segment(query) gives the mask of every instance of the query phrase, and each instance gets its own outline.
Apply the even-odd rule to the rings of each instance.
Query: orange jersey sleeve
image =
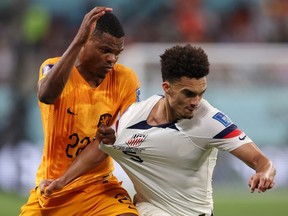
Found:
[[[132,70],[120,64],[116,64],[113,71],[109,72],[101,84],[96,88],[92,88],[83,78],[75,67],[72,70],[69,78],[60,96],[54,104],[49,105],[38,102],[40,109],[43,124],[44,142],[42,161],[37,172],[36,185],[38,185],[41,180],[50,178],[55,179],[62,175],[75,158],[92,140],[96,133],[99,124],[104,124],[110,126],[114,123],[119,113],[122,114],[128,107],[138,99],[139,83],[137,77]],[[70,184],[70,188],[95,181],[103,176],[107,175],[112,172],[113,168],[112,160],[109,156],[100,166],[88,173],[78,178]],[[41,66],[39,72],[39,80],[43,79],[50,71],[54,64],[56,64],[59,58],[53,58],[45,61]]]

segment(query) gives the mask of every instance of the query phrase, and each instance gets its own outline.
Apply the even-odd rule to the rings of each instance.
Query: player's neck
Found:
[[[95,88],[99,86],[103,80],[103,78],[100,78],[96,76],[92,76],[94,75],[88,72],[84,70],[86,69],[81,68],[81,66],[78,66],[77,69],[79,73],[82,77],[89,85],[90,87]]]
[[[174,121],[173,117],[170,114],[170,108],[167,107],[166,99],[165,98],[161,98],[156,104],[151,111],[147,119],[147,123],[150,125],[157,125],[166,124]]]

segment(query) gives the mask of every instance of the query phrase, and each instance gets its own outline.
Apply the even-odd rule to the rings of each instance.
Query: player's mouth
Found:
[[[195,105],[189,105],[191,106],[187,106],[187,109],[191,112],[193,112],[199,107]]]
[[[104,70],[108,72],[112,70],[113,68],[113,66],[106,66],[105,68],[104,66]]]
[[[195,111],[195,108],[187,108],[188,111],[192,113]]]

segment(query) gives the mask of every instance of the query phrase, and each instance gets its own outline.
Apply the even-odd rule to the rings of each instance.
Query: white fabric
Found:
[[[109,145],[101,144],[100,148],[111,155],[122,167],[128,175],[133,183],[136,191],[143,199],[143,201],[148,202],[172,215],[182,216],[197,216],[204,213],[210,215],[213,208],[212,189],[212,175],[216,162],[218,149],[226,151],[231,151],[246,143],[253,142],[245,134],[238,129],[228,117],[215,108],[210,105],[206,100],[202,100],[192,119],[183,119],[174,124],[155,126],[152,127],[147,124],[146,120],[151,110],[162,96],[153,96],[146,100],[132,105],[124,114],[119,121],[118,130],[118,137],[116,142],[113,146]],[[238,136],[232,133],[229,132],[238,132]]]
[[[140,203],[136,203],[136,207],[140,215],[141,216],[174,216],[169,214],[163,210],[159,208],[158,208],[150,203],[146,202],[138,202]]]

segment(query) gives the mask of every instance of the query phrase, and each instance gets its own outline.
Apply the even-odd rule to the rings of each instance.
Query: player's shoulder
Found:
[[[192,119],[186,120],[181,121],[179,125],[183,130],[188,132],[189,133],[196,133],[200,136],[205,136],[212,137],[214,136],[228,127],[229,127],[234,124],[233,123],[227,115],[221,111],[210,104],[207,100],[203,99],[199,105],[198,109],[196,110]]]
[[[121,64],[118,64],[118,63],[114,65],[113,72],[109,75],[115,80],[117,80],[117,82],[122,88],[123,89],[127,89],[134,87],[132,86],[137,86],[135,87],[139,88],[139,82],[138,78],[136,74],[132,69]]]
[[[53,57],[51,58],[45,59],[42,64],[42,67],[48,65],[48,64],[53,65],[57,63],[59,61],[60,57]]]
[[[223,121],[221,121],[222,123],[226,122],[226,126],[227,125],[231,123],[231,121],[226,114],[217,108],[210,104],[207,100],[203,99],[203,109],[206,111],[203,113],[206,113],[207,117],[211,119],[212,116],[212,119],[219,120],[220,117],[225,117],[226,115],[227,119],[223,118]]]
[[[131,105],[130,106],[124,113],[121,117],[119,121],[118,128],[118,132],[123,130],[123,129],[132,125],[138,123],[147,119],[147,117],[151,111],[154,106],[161,97],[156,95],[155,96],[151,96],[151,97],[145,100],[140,102],[136,102]]]
[[[220,130],[225,128],[229,126],[233,123],[227,115],[223,112],[209,103],[207,100],[203,99],[201,102],[199,109],[199,115],[196,115],[196,118],[201,118],[201,119],[205,125],[206,124],[211,127],[214,128],[220,129]]]
[[[198,109],[195,114],[196,117],[203,118],[205,120],[211,119],[211,116],[214,116],[216,113],[221,112],[218,108],[215,107],[211,104],[205,99],[202,99]]]
[[[115,71],[117,75],[122,76],[129,76],[133,75],[134,77],[135,73],[133,69],[122,64],[117,63],[117,64],[114,65],[114,71]]]
[[[61,58],[59,57],[52,57],[54,58],[49,58],[43,61],[40,67],[41,76],[43,77],[43,76],[47,75],[47,74],[59,60]]]

